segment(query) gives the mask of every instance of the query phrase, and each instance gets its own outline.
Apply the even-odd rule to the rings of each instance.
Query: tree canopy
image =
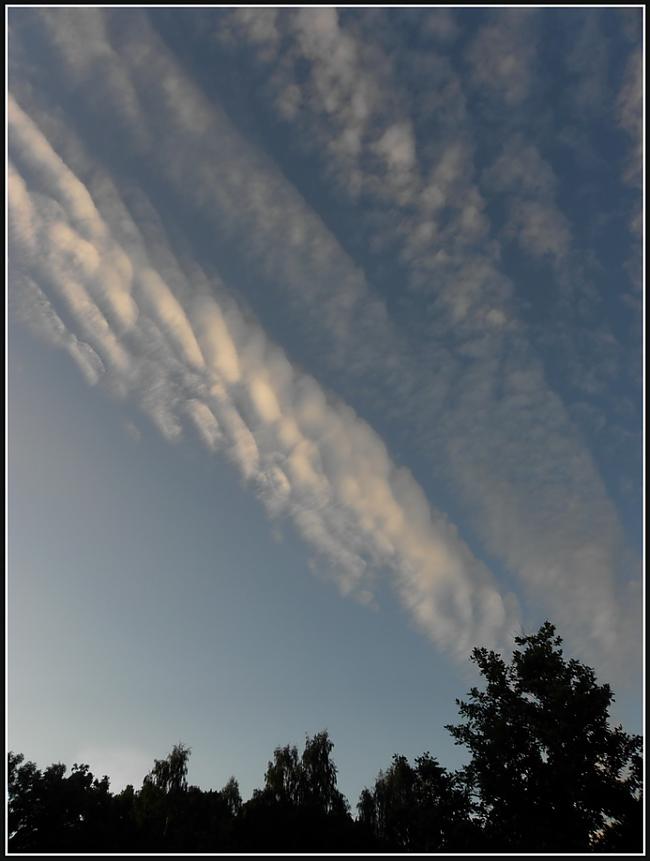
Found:
[[[472,656],[487,684],[484,690],[472,687],[467,701],[457,700],[463,723],[446,727],[458,743],[467,747],[473,756],[466,773],[467,784],[476,798],[483,830],[488,844],[521,851],[533,845],[540,851],[578,851],[594,847],[615,832],[633,834],[640,810],[641,737],[626,734],[620,726],[610,727],[608,710],[614,698],[609,684],[598,684],[593,670],[574,659],[566,660],[553,624],[546,622],[537,633],[514,637],[517,646],[508,665],[498,653],[475,647]]]
[[[307,737],[302,755],[294,745],[278,746],[267,766],[263,785],[244,803],[234,776],[219,790],[202,790],[187,783],[191,749],[180,741],[164,759],[157,760],[138,791],[129,785],[117,795],[110,792],[108,776],[96,780],[87,764],[74,764],[70,773],[60,762],[41,770],[21,754],[8,753],[8,847],[11,852],[492,852],[641,852],[643,841],[642,784],[642,739],[610,724],[611,687],[598,683],[593,670],[577,660],[564,658],[561,639],[548,621],[534,634],[517,636],[511,660],[480,646],[471,655],[484,681],[483,689],[472,687],[465,700],[457,700],[460,722],[447,727],[457,744],[465,747],[470,757],[467,766],[450,773],[427,751],[412,762],[396,753],[388,767],[379,771],[372,788],[363,788],[353,818],[347,801],[338,788],[332,741],[326,729]]]

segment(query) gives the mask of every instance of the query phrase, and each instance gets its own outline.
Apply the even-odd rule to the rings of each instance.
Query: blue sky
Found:
[[[443,9],[233,9],[9,9],[9,633],[9,744],[40,763],[86,761],[116,787],[135,782],[180,739],[193,747],[190,781],[217,788],[235,773],[246,798],[259,785],[274,747],[329,728],[342,789],[352,803],[393,754],[431,752],[452,768],[463,760],[442,727],[457,717],[455,702],[475,681],[467,657],[476,644],[509,651],[513,635],[552,619],[570,652],[593,666],[618,694],[613,717],[633,732],[641,728],[642,386],[642,11],[638,8]]]

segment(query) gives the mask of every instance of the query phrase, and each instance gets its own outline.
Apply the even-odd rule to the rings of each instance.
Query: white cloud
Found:
[[[642,71],[642,52],[638,48],[630,57],[627,63],[624,78],[617,99],[618,124],[627,132],[632,147],[623,172],[623,178],[626,183],[641,189],[643,180],[643,111],[642,96],[643,92]],[[630,219],[630,229],[635,238],[641,239],[643,219],[641,198],[640,198]]]
[[[262,331],[230,304],[225,311],[213,297],[201,296],[187,313],[145,259],[131,259],[135,294],[139,297],[139,316],[132,329],[124,334],[128,350],[90,299],[84,281],[91,282],[102,270],[102,250],[115,251],[110,227],[98,217],[98,245],[84,245],[75,283],[58,277],[65,267],[73,235],[64,208],[55,228],[43,231],[45,256],[54,273],[46,283],[67,301],[73,325],[79,326],[100,354],[123,351],[125,363],[113,362],[112,369],[170,442],[183,433],[183,417],[188,415],[208,449],[224,448],[273,514],[289,516],[300,534],[328,560],[343,594],[361,593],[367,602],[373,578],[381,567],[392,571],[400,598],[423,630],[438,644],[463,656],[479,632],[493,644],[506,641],[505,623],[514,624],[514,606],[505,607],[488,572],[470,553],[442,515],[434,512],[409,472],[395,469],[384,446],[369,426],[350,409],[322,391],[314,379],[292,369],[282,352],[270,343]],[[38,220],[41,196],[32,198],[25,184],[17,186]],[[13,265],[37,268],[36,264],[20,257]],[[55,171],[48,177],[55,190],[61,183]],[[61,162],[58,167],[68,182],[70,170]],[[500,602],[504,612],[495,614],[494,605]],[[195,332],[191,320],[201,320]],[[158,360],[152,373],[152,356]],[[43,142],[34,136],[40,151]],[[209,361],[203,362],[202,346]],[[110,292],[111,281],[102,286]]]
[[[428,9],[426,14],[421,21],[421,25],[426,33],[438,41],[445,43],[451,42],[458,38],[460,32],[460,28],[454,17],[454,13],[449,9],[437,7]]]
[[[415,166],[415,144],[412,132],[407,123],[391,125],[383,134],[375,145],[376,150],[383,156],[389,168],[396,170],[407,170]]]
[[[44,293],[28,275],[19,274],[11,289],[11,299],[17,317],[33,331],[35,335],[51,345],[66,350],[78,366],[87,382],[92,385],[98,382],[105,369],[104,365],[95,351],[85,342],[70,333]]]
[[[510,219],[506,229],[506,235],[511,234],[517,238],[522,247],[534,256],[541,257],[548,255],[560,260],[566,257],[569,248],[570,236],[567,220],[556,208],[534,200],[520,200],[512,203]]]
[[[505,144],[502,151],[491,166],[483,172],[482,181],[484,188],[505,196],[509,214],[505,225],[504,236],[517,240],[523,250],[535,257],[550,256],[561,269],[566,262],[571,243],[571,230],[567,219],[558,206],[556,200],[557,179],[552,169],[536,147],[519,134]]]
[[[601,113],[611,101],[611,94],[609,90],[610,55],[611,51],[608,31],[611,27],[604,22],[601,11],[597,9],[586,9],[581,11],[575,20],[579,23],[577,31],[573,31],[564,58],[568,73],[566,80],[568,84],[562,96],[567,99],[573,116],[593,116]]]
[[[494,191],[524,194],[548,198],[554,194],[557,184],[556,177],[550,166],[542,157],[537,147],[519,134],[506,142],[502,151],[491,166],[484,173],[482,179],[484,185]]]
[[[206,299],[197,299],[194,304],[195,312],[194,317],[196,330],[200,339],[205,357],[209,367],[229,384],[237,383],[240,378],[240,372],[238,356],[222,315],[216,304]]]
[[[532,10],[518,9],[505,9],[492,14],[493,20],[482,27],[470,45],[467,54],[472,72],[473,84],[488,91],[492,91],[510,107],[519,106],[528,96],[531,83],[532,71],[531,67],[535,59],[535,42],[528,24]]]
[[[221,431],[217,420],[213,413],[206,404],[197,399],[190,399],[186,402],[185,407],[192,419],[205,445],[211,450],[216,451],[223,439],[223,435]]]
[[[179,303],[168,286],[162,280],[156,271],[148,267],[138,272],[138,284],[141,294],[145,299],[155,319],[166,330],[183,360],[194,369],[202,369],[205,363],[192,329]]]
[[[391,78],[391,59],[344,27],[332,9],[317,15],[254,16],[236,9],[240,29],[276,67],[268,73],[281,94],[292,88],[293,116],[353,200],[362,189],[377,225],[369,234],[378,249],[388,236],[408,266],[408,285],[421,291],[429,344],[418,354],[330,231],[273,164],[239,134],[215,101],[206,98],[140,15],[134,15],[128,30],[105,39],[112,60],[141,108],[136,116],[125,113],[118,86],[106,89],[105,105],[120,117],[123,144],[139,155],[146,139],[148,168],[234,252],[284,305],[288,320],[298,320],[315,354],[360,391],[388,391],[381,403],[400,420],[438,474],[444,474],[468,511],[485,547],[530,587],[537,602],[554,609],[574,607],[576,594],[587,596],[568,623],[576,631],[611,607],[612,629],[619,625],[615,589],[618,522],[595,468],[561,403],[546,383],[512,301],[512,287],[499,269],[499,244],[490,240],[484,203],[476,182],[470,128],[464,105],[463,84],[445,59],[428,58],[442,83],[434,95],[445,135],[424,147],[392,142],[402,162],[377,172],[362,159],[388,129],[417,129]],[[174,293],[206,364],[153,298],[145,320],[138,320],[127,341],[143,354],[132,386],[146,388],[162,425],[172,434],[175,410],[190,397],[210,408],[224,435],[224,446],[247,478],[265,486],[278,511],[290,506],[285,481],[302,489],[311,507],[294,509],[295,523],[334,558],[338,547],[351,583],[359,583],[368,572],[363,553],[381,562],[400,551],[385,526],[400,519],[385,497],[381,512],[354,506],[368,495],[366,480],[347,468],[339,451],[357,452],[350,439],[359,424],[350,416],[339,433],[335,409],[321,391],[278,361],[272,373],[274,402],[265,389],[269,346],[256,330],[220,303],[206,306],[213,322],[203,325],[187,300],[193,290],[163,273],[153,228],[144,225],[150,264]],[[517,235],[538,253],[563,254],[568,238],[550,210],[552,183],[539,157],[533,182],[525,166],[536,159],[522,142],[523,185],[528,197],[520,206]],[[76,17],[59,19],[54,11],[47,19],[54,45],[59,45],[60,72],[73,89],[106,67],[99,51],[89,52],[83,75],[68,54]],[[426,595],[434,580],[441,594],[446,586],[404,555],[399,575],[420,619],[435,617]],[[557,571],[571,571],[587,543],[599,547],[596,587],[585,563],[577,564],[571,586],[565,586]],[[496,83],[513,103],[521,103],[530,82],[525,70],[519,83],[505,70]],[[525,66],[532,58],[520,30],[502,36],[513,42],[506,53]],[[313,72],[304,86],[294,78],[293,60],[312,60]],[[145,264],[124,242],[134,269],[132,294],[139,303],[137,272]],[[312,436],[325,423],[341,449],[323,445]],[[544,569],[540,549],[553,538],[557,561]],[[337,499],[357,513],[344,524],[330,500]],[[492,599],[484,596],[482,613],[497,619]],[[281,57],[275,50],[279,38],[295,40]],[[53,183],[50,192],[65,210],[67,198]],[[361,534],[373,536],[360,553],[356,544]],[[495,48],[490,31],[478,48]],[[70,215],[70,226],[92,241]],[[500,177],[509,191],[518,179]],[[315,458],[305,440],[316,445],[321,463]],[[112,236],[121,236],[116,220],[111,222]],[[563,504],[576,487],[572,506]]]

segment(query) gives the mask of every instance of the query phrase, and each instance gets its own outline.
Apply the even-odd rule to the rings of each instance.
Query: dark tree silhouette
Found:
[[[239,844],[243,851],[344,851],[355,844],[354,824],[350,815],[347,801],[337,788],[337,769],[331,757],[333,745],[326,729],[311,737],[307,736],[303,753],[299,755],[297,747],[291,745],[275,748],[273,760],[268,763],[263,790],[255,791],[251,800],[242,806],[242,814],[237,830]]]
[[[170,754],[163,760],[155,760],[154,768],[144,779],[144,784],[151,784],[164,793],[175,793],[185,791],[187,787],[187,776],[188,766],[191,749],[182,743],[177,743],[173,748]]]
[[[12,851],[24,852],[35,851],[46,847],[53,852],[73,852],[82,843],[92,851],[105,846],[111,832],[112,810],[108,776],[100,781],[95,779],[86,764],[74,764],[69,776],[65,778],[66,766],[60,763],[53,764],[41,772],[33,762],[25,762],[23,755],[10,752],[8,766],[8,805],[9,839]]]
[[[244,804],[234,776],[218,792],[187,785],[190,748],[179,742],[165,759],[157,760],[138,791],[131,785],[116,795],[110,794],[108,777],[95,780],[87,764],[74,764],[70,773],[58,762],[41,771],[21,754],[8,753],[8,846],[13,853],[182,853],[275,852],[279,853],[482,852],[634,852],[642,850],[642,739],[610,725],[608,709],[614,697],[608,685],[597,684],[593,670],[576,660],[565,660],[554,626],[546,622],[537,633],[515,638],[516,648],[509,663],[493,651],[476,647],[472,656],[486,682],[484,691],[473,686],[466,701],[457,701],[462,722],[448,727],[457,744],[466,745],[472,757],[467,767],[450,773],[428,752],[411,762],[396,754],[387,770],[380,772],[372,788],[362,790],[354,821],[346,799],[337,788],[337,768],[332,758],[333,744],[326,730],[307,738],[301,756],[294,745],[276,748],[266,771],[264,785]]]
[[[311,737],[307,736],[301,762],[302,792],[302,803],[317,808],[326,814],[339,814],[344,815],[348,812],[349,806],[345,798],[337,789],[337,768],[330,756],[334,746],[326,729]]]
[[[598,685],[593,670],[574,659],[566,661],[554,626],[547,621],[536,634],[514,637],[517,648],[509,665],[496,652],[475,648],[472,657],[486,681],[486,690],[470,689],[468,702],[457,700],[464,723],[447,727],[458,743],[468,747],[473,757],[465,772],[469,788],[474,794],[484,831],[486,848],[502,851],[577,852],[608,846],[640,849],[640,767],[641,737],[627,735],[620,726],[610,727],[608,710],[614,696],[608,684]]]
[[[300,805],[302,798],[302,770],[296,746],[287,745],[283,747],[277,747],[274,751],[274,760],[269,762],[265,776],[265,789],[276,802]]]
[[[242,803],[238,781],[232,776],[222,789],[220,793],[222,799],[228,810],[233,817],[237,816],[241,809]]]
[[[182,839],[187,821],[187,773],[191,749],[182,743],[176,744],[165,759],[155,760],[153,769],[144,777],[142,789],[136,800],[136,816],[142,830],[146,835],[148,844],[158,850],[182,848]]]
[[[337,768],[330,756],[334,746],[326,729],[311,737],[307,736],[303,753],[299,758],[297,747],[288,745],[274,749],[274,760],[269,762],[265,776],[265,790],[275,801],[297,806],[303,805],[316,808],[325,813],[346,813],[348,809],[347,801],[337,789]]]
[[[480,844],[480,833],[471,819],[471,804],[468,790],[461,774],[449,773],[428,752],[415,759],[415,767],[411,766],[406,757],[395,754],[391,765],[386,771],[380,771],[372,790],[364,788],[357,806],[359,822],[363,824],[387,847],[395,851],[452,851],[469,850]]]

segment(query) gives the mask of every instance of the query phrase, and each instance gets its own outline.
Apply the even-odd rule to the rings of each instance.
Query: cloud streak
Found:
[[[353,18],[346,28],[330,9],[326,25],[350,59],[339,74],[334,50],[315,56],[313,46],[323,21],[306,11],[298,26],[293,16],[277,14],[266,30],[257,29],[250,41],[270,73],[270,92],[283,116],[282,95],[291,89],[293,109],[288,117],[340,182],[341,194],[354,202],[362,191],[372,214],[375,245],[398,252],[410,287],[428,300],[408,299],[431,345],[420,365],[434,368],[443,384],[434,389],[429,378],[416,387],[435,396],[419,398],[419,417],[435,423],[440,446],[431,448],[431,430],[414,422],[415,439],[426,437],[437,474],[445,473],[466,507],[485,548],[525,581],[535,601],[545,604],[583,642],[594,639],[606,653],[626,639],[627,598],[615,598],[615,581],[626,567],[617,513],[566,407],[547,379],[519,310],[514,287],[502,269],[501,246],[514,239],[529,256],[552,263],[558,283],[558,309],[566,317],[571,304],[597,301],[582,264],[576,264],[571,225],[557,204],[557,178],[537,147],[519,132],[501,148],[478,182],[467,98],[488,93],[494,116],[516,114],[528,98],[536,57],[535,17],[517,10],[496,15],[475,35],[465,56],[472,73],[468,88],[438,51],[410,46],[407,58],[394,46],[387,21],[378,14],[367,27]],[[588,341],[598,344],[585,367],[583,355],[567,339],[567,330],[557,333],[577,390],[611,385],[621,350],[606,325],[597,337],[589,320]],[[403,93],[392,74],[409,66],[420,75],[429,73],[438,85],[436,98]],[[501,235],[496,238],[486,217],[484,193],[503,195],[507,216]],[[247,39],[252,17],[232,12],[224,38]],[[411,135],[425,113],[436,118],[437,145]],[[362,126],[349,109],[367,92],[382,95],[367,101]],[[337,101],[324,106],[317,96],[337,74]],[[336,142],[347,134],[361,143],[350,153],[339,153]],[[311,63],[301,83],[295,70],[298,60]],[[372,157],[385,149],[394,159]],[[312,42],[303,35],[310,27],[315,34]],[[443,451],[446,468],[435,462]]]
[[[492,158],[483,177],[476,168],[467,98],[485,82],[464,80],[441,50],[394,51],[384,16],[352,17],[345,27],[335,10],[236,10],[217,20],[222,43],[246,40],[266,65],[276,110],[320,156],[350,204],[363,200],[369,244],[383,253],[394,249],[407,283],[401,306],[415,311],[415,330],[394,319],[362,268],[268,156],[243,137],[215,98],[201,89],[143,14],[44,10],[31,19],[55,55],[64,91],[80,94],[84,116],[98,121],[96,93],[116,120],[115,136],[134,163],[145,162],[171,197],[252,272],[254,305],[272,296],[297,331],[290,360],[328,368],[327,381],[349,400],[355,390],[363,413],[380,413],[385,426],[425,457],[430,473],[451,487],[484,551],[501,562],[577,639],[622,653],[628,648],[627,599],[619,591],[621,527],[597,470],[561,399],[550,386],[518,311],[514,286],[502,270],[501,243],[510,236],[532,255],[562,265],[571,247],[571,226],[557,206],[555,177],[535,144],[517,136]],[[369,570],[392,566],[405,605],[439,632],[446,629],[437,607],[447,604],[460,620],[496,617],[482,585],[481,565],[457,549],[441,515],[398,541],[396,499],[427,504],[377,453],[371,467],[384,477],[383,491],[372,486],[370,467],[357,476],[355,466],[374,431],[276,353],[261,330],[215,296],[215,288],[186,253],[174,261],[154,210],[136,226],[114,194],[111,227],[101,226],[84,192],[37,143],[16,153],[16,163],[29,179],[31,211],[16,195],[15,218],[25,260],[34,210],[41,233],[53,222],[46,241],[58,265],[76,274],[75,288],[54,280],[47,300],[64,306],[105,367],[107,384],[134,393],[168,438],[178,438],[186,416],[208,447],[226,451],[272,512],[290,512],[297,529],[340,568],[347,591],[372,592]],[[490,24],[473,39],[463,67],[476,70],[475,58],[507,39],[515,67],[502,70],[498,91],[512,106],[525,104],[532,65],[518,83],[514,71],[535,59],[525,54],[520,30]],[[436,90],[406,98],[396,78],[409,63],[436,78]],[[496,237],[487,211],[486,188],[505,194],[509,216],[504,236]],[[337,477],[343,469],[308,416],[316,416],[347,456],[348,484]],[[434,35],[438,46],[454,40],[454,28],[446,16]],[[423,135],[425,108],[440,118],[435,134]],[[435,569],[464,575],[426,573],[423,547],[437,563]],[[439,537],[444,552],[423,540],[427,528]],[[354,508],[376,495],[382,510]],[[16,140],[28,137],[29,123],[18,120]],[[294,488],[310,505],[294,508]],[[310,73],[301,80],[294,69],[300,62]],[[414,334],[424,335],[424,346],[414,347]],[[194,310],[198,282],[203,304]]]
[[[399,597],[418,625],[438,644],[463,657],[474,640],[503,641],[516,623],[516,605],[512,595],[502,599],[488,570],[473,556],[444,515],[433,510],[408,470],[394,466],[382,441],[349,407],[325,393],[313,378],[293,369],[283,352],[227,300],[217,301],[213,295],[197,295],[185,310],[147,260],[129,258],[113,239],[111,230],[72,172],[58,157],[14,100],[10,101],[11,142],[18,141],[28,163],[35,150],[38,155],[40,193],[31,193],[25,181],[16,174],[10,211],[19,267],[34,273],[65,305],[73,328],[78,328],[128,394],[135,398],[169,439],[182,432],[183,414],[188,415],[209,450],[225,450],[273,516],[288,515],[300,535],[327,560],[342,592],[371,601],[374,576],[382,569],[390,572]],[[127,256],[137,317],[130,328],[117,336],[90,296],[101,292],[108,306],[124,287],[114,279],[96,280],[109,256]],[[21,236],[27,213],[43,256],[43,265],[23,254],[31,235]],[[82,200],[95,246],[75,231],[77,200]],[[148,372],[152,331],[160,372],[152,400]],[[64,200],[53,222],[46,200]],[[76,282],[69,281],[71,255],[76,263]]]

